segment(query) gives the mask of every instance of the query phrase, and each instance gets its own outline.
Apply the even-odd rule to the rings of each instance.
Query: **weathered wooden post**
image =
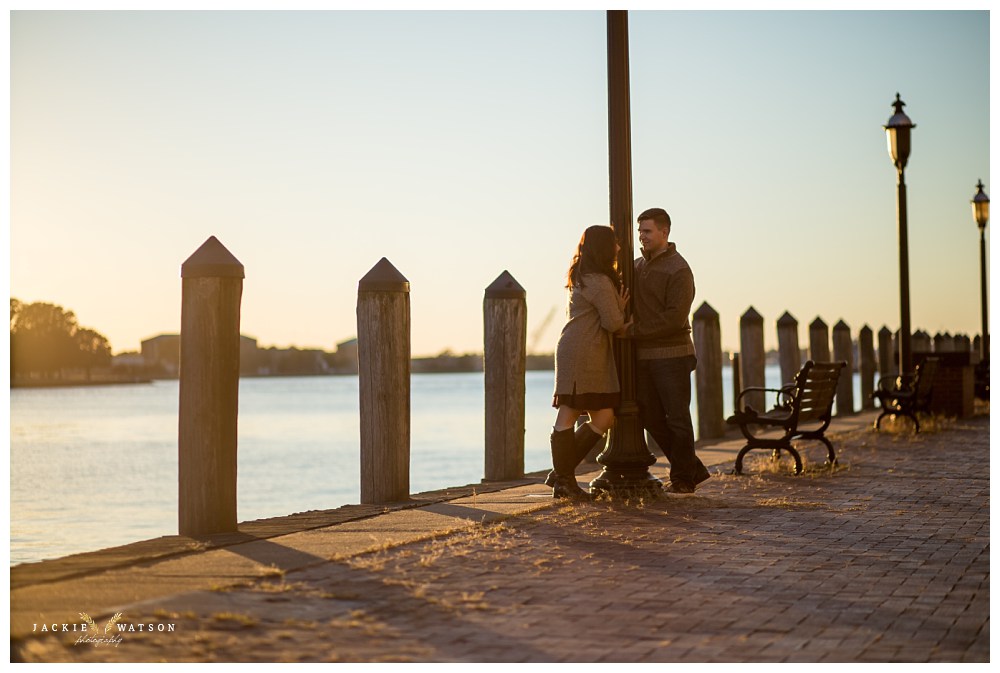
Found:
[[[977,365],[981,362],[982,346],[982,340],[981,335],[977,334],[972,338],[972,347],[971,364]]]
[[[721,335],[719,315],[706,301],[693,315],[692,334],[698,359],[696,374],[699,429],[699,439],[718,438],[724,434]]]
[[[244,267],[213,235],[182,264],[182,307],[180,348],[178,476],[179,480],[179,535],[196,536],[237,531],[237,425],[240,358],[240,310],[244,273]]]
[[[527,321],[526,292],[507,270],[485,289],[484,306],[485,444],[485,480],[509,480],[524,476],[525,415],[525,384]]]
[[[875,408],[874,400],[870,397],[874,390],[874,379],[876,368],[876,363],[874,345],[874,335],[872,330],[866,323],[859,332],[859,366],[861,405],[862,410]]]
[[[798,321],[787,311],[777,320],[777,332],[779,348],[779,360],[782,385],[792,382],[796,373],[800,370],[802,364],[798,338]]]
[[[878,334],[878,348],[879,370],[880,377],[891,376],[894,370],[893,343],[893,336],[892,332],[888,327],[883,325]]]
[[[938,353],[945,351],[944,344],[945,337],[939,331],[933,338],[933,352]]]
[[[739,353],[731,353],[730,365],[732,372],[733,397],[734,411],[738,411],[737,404],[741,392],[743,388],[742,383],[742,377],[741,358]]]
[[[833,362],[843,362],[847,363],[846,367],[842,370],[838,383],[835,402],[836,406],[836,414],[840,416],[854,414],[853,385],[854,361],[852,340],[849,326],[841,319],[833,328]]]
[[[829,344],[830,340],[829,330],[827,325],[819,316],[809,325],[809,344],[810,342],[809,357],[815,362],[831,362],[830,348]]]
[[[911,353],[915,352],[930,353],[933,347],[933,341],[929,333],[922,330],[919,330],[911,335]]]
[[[758,387],[765,387],[765,374],[766,358],[764,346],[764,319],[751,305],[741,317],[740,322],[741,374],[741,388]],[[748,405],[759,411],[765,411],[765,394],[761,392],[752,392],[743,397],[743,404]]]
[[[357,312],[358,334],[361,455],[361,504],[373,504],[406,500],[409,496],[410,432],[410,320],[409,282],[386,258],[382,258],[359,282]]]

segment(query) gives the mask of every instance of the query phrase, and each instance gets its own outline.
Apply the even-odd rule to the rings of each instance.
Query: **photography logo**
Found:
[[[123,613],[115,613],[102,627],[91,618],[88,613],[79,613],[82,622],[74,623],[35,624],[33,630],[37,633],[83,633],[75,640],[74,645],[91,645],[95,647],[106,645],[111,645],[116,647],[123,642],[125,633],[146,632],[174,632],[176,627],[175,623],[131,623],[123,621]]]
[[[93,644],[95,647],[106,644],[112,644],[117,647],[123,641],[123,637],[115,633],[113,630],[115,626],[122,618],[122,613],[117,613],[107,622],[102,631],[90,616],[86,613],[80,613],[81,618],[88,628],[88,631],[75,642],[76,646],[82,643]]]

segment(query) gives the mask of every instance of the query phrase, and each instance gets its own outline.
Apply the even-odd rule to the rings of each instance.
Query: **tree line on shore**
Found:
[[[10,361],[12,385],[64,385],[79,382],[108,382],[113,379],[134,380],[176,376],[180,346],[178,336],[167,347],[158,349],[169,355],[160,354],[176,366],[166,372],[161,361],[117,363],[112,374],[112,348],[107,338],[94,329],[80,325],[74,312],[52,303],[44,302],[26,303],[11,297],[10,302]],[[266,375],[309,375],[357,372],[356,351],[330,353],[316,349],[260,349],[251,338],[241,354],[241,374],[253,376]],[[455,354],[448,349],[437,356],[412,359],[412,372],[417,373],[475,372],[483,370],[482,353]],[[553,354],[529,354],[526,369],[553,369]]]
[[[79,325],[75,314],[57,305],[45,302],[24,303],[15,298],[10,298],[10,364],[12,381],[36,379],[49,380],[59,379],[69,376],[88,379],[94,369],[109,367],[111,361],[111,347],[107,338],[92,328]]]

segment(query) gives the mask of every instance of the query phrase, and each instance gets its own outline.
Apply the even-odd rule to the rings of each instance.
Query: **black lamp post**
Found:
[[[620,249],[618,261],[625,287],[632,290],[633,258],[629,81],[628,12],[623,10],[607,11],[610,220]],[[636,399],[635,359],[632,341],[626,339],[616,339],[615,353],[621,387],[621,399],[608,447],[596,459],[605,469],[590,484],[593,493],[627,494],[636,492],[657,493],[662,487],[661,482],[650,474],[648,469],[655,461],[644,440]]]
[[[989,216],[989,198],[980,179],[977,186],[977,192],[971,202],[973,207],[973,214],[979,228],[980,238],[981,284],[981,315],[982,319],[981,344],[981,356],[984,361],[989,359],[988,324],[987,284],[986,271],[986,254],[985,231]]]
[[[899,345],[899,356],[900,376],[907,376],[911,370],[911,340],[908,253],[906,194],[904,171],[911,150],[910,131],[916,126],[903,111],[904,104],[898,92],[893,104],[895,112],[883,128],[886,132],[889,152],[897,171],[897,214],[899,237],[901,321]]]

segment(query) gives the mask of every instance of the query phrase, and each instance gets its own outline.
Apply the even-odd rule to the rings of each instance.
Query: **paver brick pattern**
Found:
[[[434,539],[341,559],[231,589],[187,594],[132,608],[131,621],[176,623],[176,632],[132,634],[117,647],[73,645],[73,636],[27,640],[19,656],[33,661],[652,662],[904,662],[989,660],[989,418],[954,422],[917,436],[857,431],[837,438],[840,466],[832,471],[817,466],[798,477],[772,472],[764,455],[757,476],[716,475],[694,496],[562,505]]]

